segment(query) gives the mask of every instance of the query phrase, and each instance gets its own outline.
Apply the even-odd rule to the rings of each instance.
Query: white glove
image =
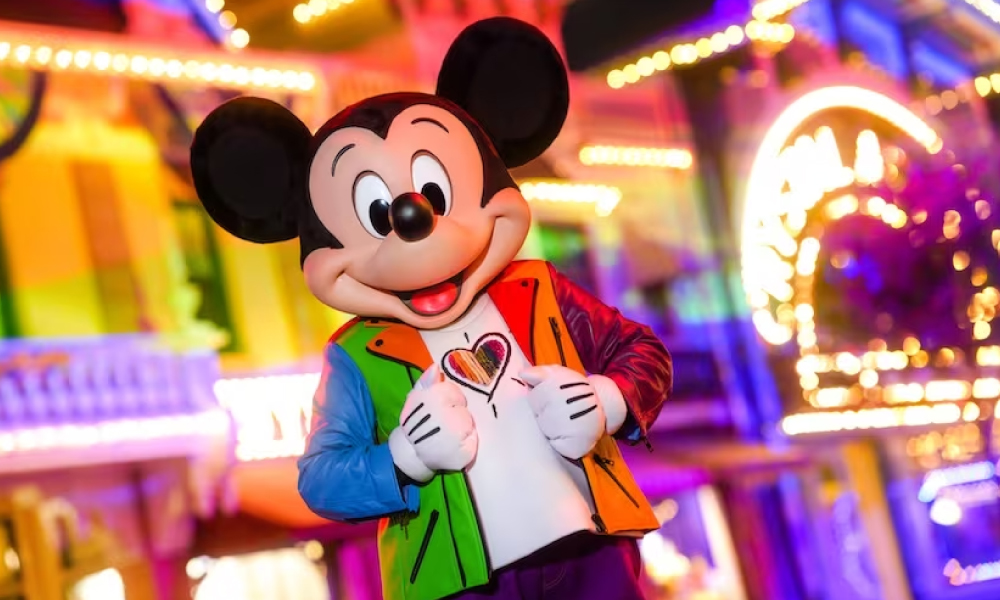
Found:
[[[422,482],[429,481],[437,471],[461,471],[475,460],[478,447],[478,435],[464,394],[459,386],[453,382],[445,380],[435,364],[425,372],[408,395],[400,416],[400,426],[391,432],[388,441],[393,461],[400,470],[415,481]]]
[[[533,388],[528,393],[528,400],[535,414],[539,426],[557,452],[569,459],[579,459],[589,453],[603,435],[615,433],[623,424],[627,415],[627,409],[621,393],[611,379],[598,375],[587,377],[571,369],[561,366],[534,366],[520,372],[521,379]]]

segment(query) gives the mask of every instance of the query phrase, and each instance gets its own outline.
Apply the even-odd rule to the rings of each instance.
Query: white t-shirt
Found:
[[[467,473],[492,565],[495,569],[511,564],[554,542],[579,531],[594,530],[592,500],[583,470],[557,453],[539,428],[526,396],[529,388],[518,379],[519,372],[530,365],[493,302],[484,294],[459,321],[441,329],[420,332],[431,355],[449,379],[458,383],[465,393],[479,436],[478,455]]]

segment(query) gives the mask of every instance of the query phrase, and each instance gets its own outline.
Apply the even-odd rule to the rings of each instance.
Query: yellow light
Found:
[[[323,14],[327,11],[328,7],[327,0],[310,0],[307,4],[313,16],[319,16]]]
[[[854,169],[857,182],[864,184],[873,184],[882,180],[884,176],[885,166],[881,148],[877,135],[872,130],[864,130],[857,137],[856,157]]]
[[[607,82],[609,86],[613,89],[619,89],[623,87],[626,83],[624,74],[621,70],[617,70],[610,71],[607,76]]]
[[[1000,366],[1000,346],[985,346],[978,349],[976,355],[976,361],[979,366]]]
[[[111,55],[106,52],[102,51],[94,54],[93,63],[95,68],[102,71],[106,70],[110,67],[111,63]]]
[[[308,5],[306,4],[297,4],[293,10],[293,18],[298,22],[304,24],[309,22],[312,18],[312,14]]]
[[[609,165],[620,166],[669,168],[683,170],[688,169],[692,166],[693,160],[690,151],[679,149],[649,148],[602,146],[584,146],[579,153],[580,161],[586,165]]]
[[[294,19],[301,24],[305,24],[309,23],[314,19],[336,10],[344,6],[351,4],[355,0],[310,0],[306,3],[300,3],[293,8],[292,14]]]
[[[637,62],[636,66],[639,73],[642,77],[647,77],[651,75],[656,71],[655,66],[653,61],[651,57],[643,57]]]
[[[524,198],[531,202],[582,204],[593,204],[598,216],[607,216],[611,214],[622,198],[622,193],[618,188],[604,185],[582,184],[574,184],[536,180],[521,183],[519,187]]]
[[[245,29],[239,28],[232,31],[230,35],[230,43],[237,48],[244,48],[248,45],[250,38],[248,33]]]
[[[208,11],[212,13],[218,13],[224,8],[225,4],[224,0],[205,0],[205,6]]]
[[[39,64],[44,65],[48,63],[52,56],[52,51],[50,47],[43,46],[38,48],[35,54],[37,60]]]
[[[641,77],[638,70],[637,66],[633,64],[629,64],[622,70],[626,82],[631,84],[639,81]]]
[[[91,53],[88,51],[77,51],[74,58],[74,63],[78,68],[82,69],[86,69],[90,63],[91,57]]]
[[[742,43],[745,40],[744,29],[737,25],[732,25],[725,30],[724,34],[730,46],[734,46]]]
[[[931,406],[915,406],[863,409],[852,411],[821,411],[791,415],[782,419],[781,428],[785,434],[791,436],[855,430],[886,429],[957,423],[962,417],[962,408],[956,403],[943,403]]]
[[[235,26],[237,21],[236,16],[231,10],[227,10],[220,13],[218,19],[220,26],[226,29],[231,29]]]
[[[992,86],[988,77],[979,76],[975,78],[974,82],[974,86],[976,91],[981,97],[985,97],[989,95],[992,91]]]
[[[664,51],[655,52],[652,57],[655,70],[662,71],[668,69],[671,65],[670,55]]]

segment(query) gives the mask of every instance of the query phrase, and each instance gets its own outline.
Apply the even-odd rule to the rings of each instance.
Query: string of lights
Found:
[[[622,198],[622,191],[614,186],[587,184],[569,183],[539,180],[532,180],[521,183],[519,187],[524,198],[530,202],[582,204],[592,204],[597,215],[603,217],[611,214]]]
[[[204,0],[206,10],[217,15],[219,25],[229,33],[227,42],[231,47],[239,49],[245,48],[249,44],[250,38],[249,34],[244,28],[236,28],[237,22],[237,18],[235,14],[232,10],[225,9],[225,0]]]
[[[584,146],[579,153],[579,159],[582,164],[590,166],[597,165],[639,167],[670,168],[680,170],[686,170],[691,168],[693,161],[691,152],[685,149],[608,146]]]
[[[310,93],[316,88],[320,77],[319,73],[303,68],[290,68],[286,65],[259,63],[253,64],[232,60],[220,61],[200,55],[171,55],[162,50],[143,51],[130,45],[109,42],[102,44],[75,41],[66,37],[43,39],[11,32],[0,32],[0,64],[17,67],[59,71],[93,72],[154,81],[182,81],[219,84],[234,89],[276,89]]]
[[[309,3],[301,3],[295,6],[293,10],[293,18],[298,22],[302,24],[308,24],[325,15],[335,11],[345,6],[352,4],[355,0],[309,0]]]
[[[607,82],[612,89],[619,89],[659,72],[665,71],[675,67],[693,65],[706,59],[732,50],[741,46],[749,40],[783,45],[788,43],[794,38],[795,30],[791,25],[771,23],[754,20],[743,27],[733,25],[724,30],[692,42],[680,43],[667,50],[661,50],[640,59],[619,69],[615,69],[608,73]]]
[[[677,43],[668,50],[661,50],[608,73],[607,82],[612,89],[619,89],[637,82],[656,73],[679,67],[689,66],[740,47],[748,41],[780,45],[786,45],[794,39],[796,29],[788,23],[771,23],[809,0],[765,0],[756,4],[752,10],[753,20],[742,26],[735,24],[692,42]]]

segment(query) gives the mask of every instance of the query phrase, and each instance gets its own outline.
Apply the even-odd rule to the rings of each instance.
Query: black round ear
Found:
[[[298,236],[298,202],[303,199],[311,133],[307,126],[283,106],[266,99],[243,97],[231,100],[214,109],[196,130],[191,149],[191,167],[195,189],[207,212],[217,224],[236,237],[258,243],[271,243],[292,239]]]
[[[569,104],[569,86],[566,68],[557,50],[543,32],[526,23],[506,16],[479,21],[466,28],[453,43],[444,59],[437,83],[437,95],[456,103],[472,116],[488,134],[508,168],[520,166],[541,155],[558,135],[565,121]]]

